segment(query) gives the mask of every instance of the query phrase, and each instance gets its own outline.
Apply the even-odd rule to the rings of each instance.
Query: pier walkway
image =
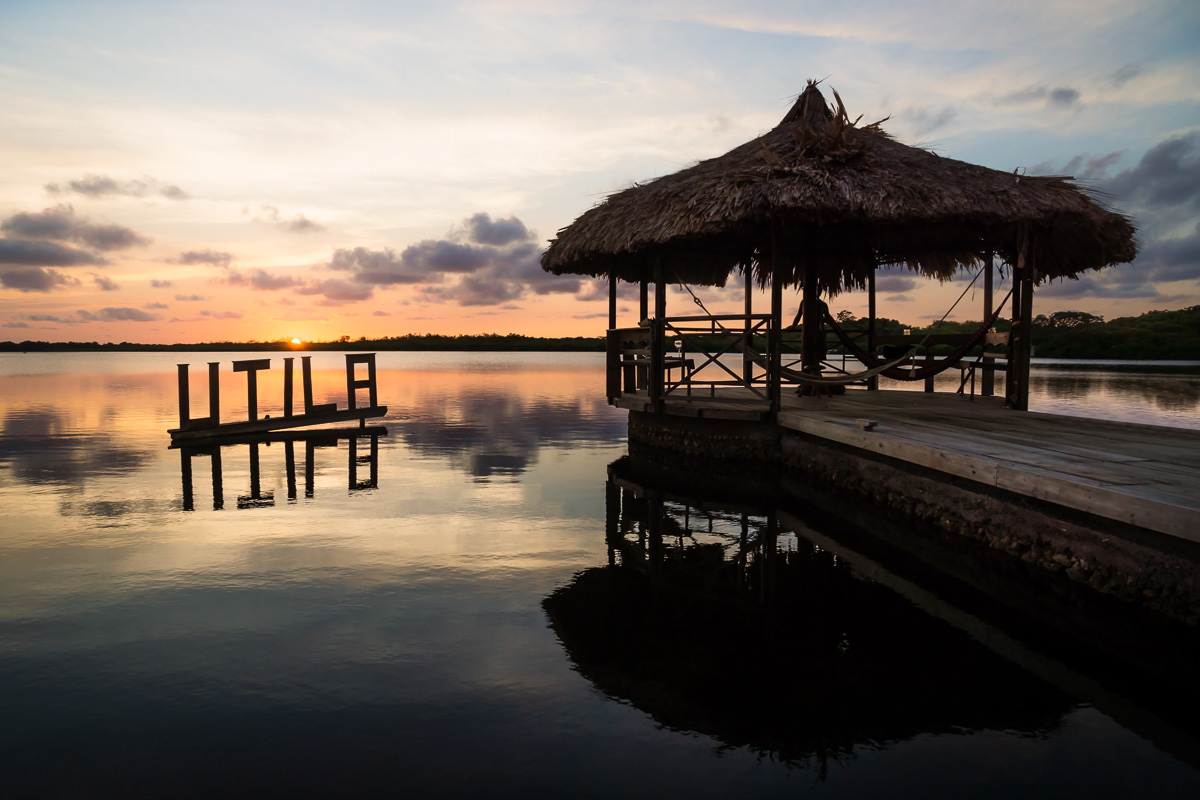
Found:
[[[904,391],[848,391],[844,395],[829,397],[783,396],[777,424],[784,428],[1021,495],[1200,543],[1200,431],[1004,409],[1000,399]],[[713,398],[696,396],[665,400],[665,414],[718,419],[763,419],[763,415],[733,390]],[[634,410],[650,410],[644,392],[622,394],[614,404]],[[877,425],[867,431],[859,420],[873,420]]]

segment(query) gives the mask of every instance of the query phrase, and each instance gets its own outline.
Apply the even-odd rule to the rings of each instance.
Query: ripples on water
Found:
[[[1106,683],[1099,687],[1085,665],[1046,670],[1046,651],[947,601],[842,542],[851,525],[730,498],[679,499],[626,474],[625,414],[604,404],[601,355],[380,353],[379,396],[390,410],[374,453],[368,440],[261,445],[182,453],[167,448],[166,430],[177,423],[174,355],[56,355],[0,359],[0,756],[6,796],[253,795],[579,796],[748,795],[922,796],[1109,795],[1196,796],[1195,741]],[[1034,407],[1148,417],[1160,424],[1194,423],[1198,379],[1037,368]],[[337,354],[316,354],[318,402],[345,401]],[[245,415],[244,377],[227,372],[233,354],[221,354],[224,419]],[[263,409],[280,396],[278,362],[259,387]],[[194,409],[204,408],[203,378],[192,377]],[[208,355],[188,354],[196,377]]]

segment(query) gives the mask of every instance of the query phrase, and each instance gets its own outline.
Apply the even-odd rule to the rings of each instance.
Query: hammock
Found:
[[[945,358],[918,368],[906,370],[897,368],[898,361],[873,368],[867,372],[876,372],[892,379],[904,381],[923,380],[934,376],[957,364],[959,360],[978,344],[995,323],[1012,293],[1011,289],[994,312],[966,342]],[[839,339],[853,355],[865,364],[877,363],[877,357],[865,351],[851,339],[832,317],[826,315],[825,319]],[[913,353],[911,351],[899,360],[906,360]],[[922,343],[930,337],[930,332]]]
[[[785,376],[797,383],[819,386],[842,386],[869,378],[894,368],[912,356],[915,348],[896,359],[885,364],[879,365],[858,373],[830,376],[808,373],[781,366],[781,375]],[[738,341],[734,346],[756,364],[765,369],[770,367],[767,359],[755,350],[749,347],[745,341]]]

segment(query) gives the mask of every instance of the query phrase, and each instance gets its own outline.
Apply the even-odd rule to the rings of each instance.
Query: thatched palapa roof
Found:
[[[542,258],[543,268],[556,274],[615,275],[627,282],[650,278],[656,261],[665,265],[667,279],[722,286],[732,270],[749,266],[761,284],[769,282],[773,245],[783,285],[801,285],[804,262],[816,261],[821,286],[831,291],[862,286],[877,265],[902,264],[930,277],[945,279],[992,251],[1014,264],[1020,244],[1028,234],[1039,278],[1074,277],[1085,271],[1131,261],[1138,251],[1131,219],[1101,206],[1095,195],[1064,177],[1027,177],[957,161],[892,140],[877,123],[860,127],[850,120],[838,95],[832,111],[812,80],[777,127],[721,156],[614,194],[559,231]]]

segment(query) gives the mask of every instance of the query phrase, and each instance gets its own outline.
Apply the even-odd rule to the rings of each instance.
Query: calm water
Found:
[[[1146,699],[1142,679],[1064,651],[999,616],[964,606],[877,555],[846,544],[850,523],[787,509],[646,493],[626,456],[625,415],[603,404],[602,354],[380,354],[379,392],[390,434],[376,440],[233,446],[191,454],[169,449],[166,429],[177,424],[175,354],[0,356],[0,795],[53,797],[227,795],[706,797],[819,795],[830,796],[1200,796],[1200,756],[1190,696]],[[1033,408],[1197,428],[1200,376],[1054,365],[1035,368]],[[220,354],[224,420],[245,415],[245,376],[230,373],[228,361],[261,354]],[[340,355],[315,354],[317,401],[345,401]],[[281,396],[279,358],[259,386],[260,409],[270,414]],[[204,354],[186,354],[193,365],[193,415],[204,413]]]

